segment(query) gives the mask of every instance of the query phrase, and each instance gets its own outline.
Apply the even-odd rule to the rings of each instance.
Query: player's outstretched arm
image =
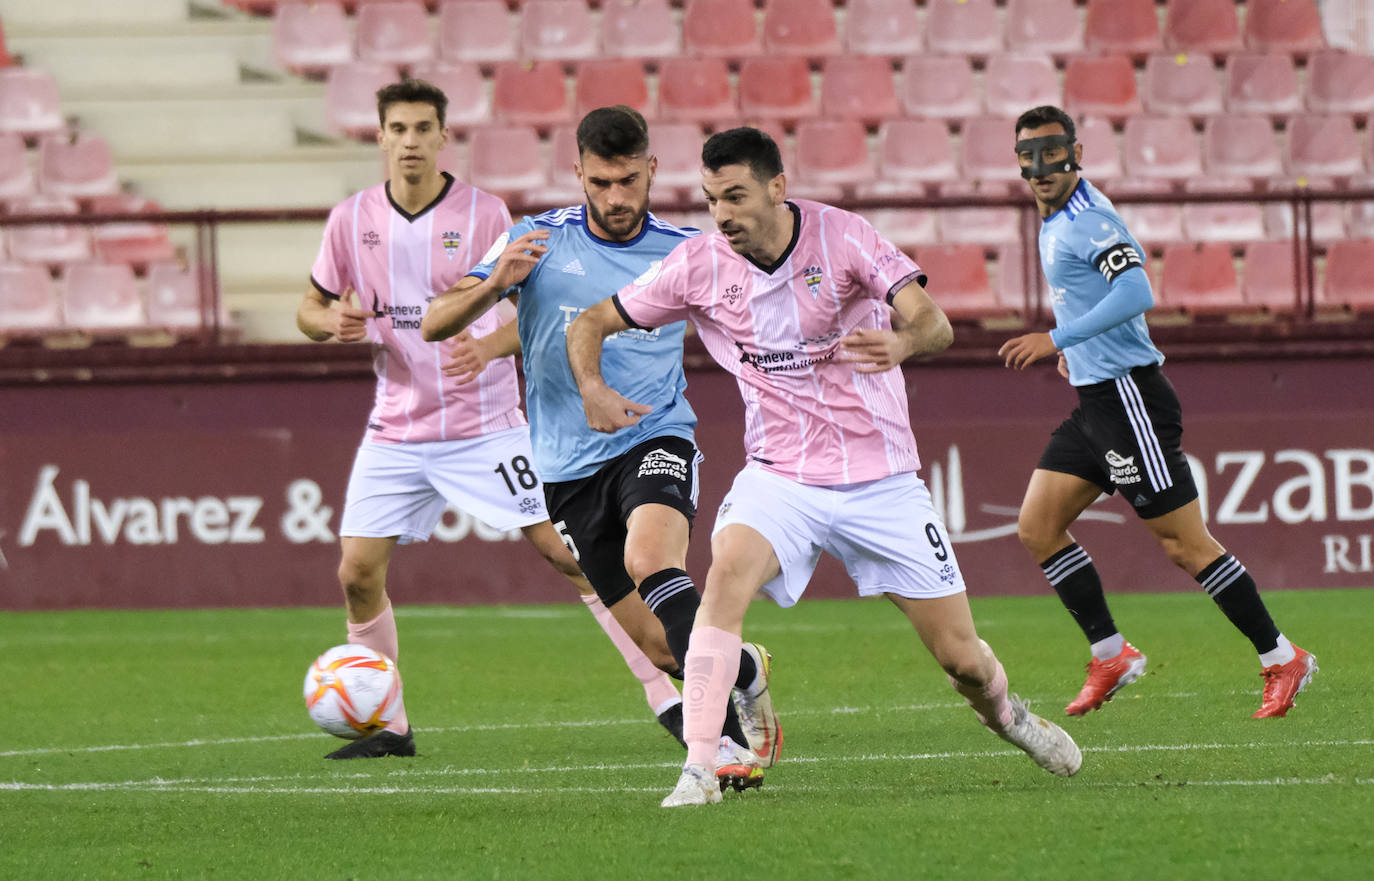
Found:
[[[357,308],[353,301],[352,291],[346,291],[336,307],[324,294],[312,287],[305,293],[297,313],[297,327],[305,336],[318,343],[335,337],[342,342],[356,342],[366,339],[366,320],[372,315]]]
[[[569,327],[567,333],[567,352],[571,369],[582,396],[589,427],[596,431],[610,433],[637,424],[641,417],[652,411],[651,407],[628,400],[606,384],[601,374],[601,361],[604,339],[614,333],[625,330],[630,327],[609,298],[585,310]]]
[[[896,330],[857,329],[841,340],[845,360],[852,362],[856,371],[867,373],[883,372],[916,355],[931,354],[944,350],[954,341],[952,327],[941,309],[919,284],[913,281],[902,287],[893,297],[892,305],[902,320],[902,326]]]
[[[491,360],[520,354],[522,350],[516,323],[512,321],[503,325],[492,333],[479,337],[473,336],[470,330],[463,330],[454,337],[452,354],[443,367],[444,374],[455,379],[457,384],[464,384],[476,378]]]
[[[449,338],[461,331],[492,307],[506,290],[524,281],[547,250],[548,229],[540,229],[529,232],[506,244],[502,250],[489,276],[485,280],[475,276],[464,276],[454,287],[435,298],[431,303],[421,323],[422,336],[427,341],[435,341]],[[490,254],[484,262],[491,260]]]

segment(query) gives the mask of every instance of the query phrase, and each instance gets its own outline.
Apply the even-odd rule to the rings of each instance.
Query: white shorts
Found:
[[[520,426],[471,439],[407,444],[364,442],[359,447],[350,476],[340,528],[341,537],[399,537],[400,544],[427,540],[449,504],[502,532],[547,520],[542,483],[533,471],[528,427]]]
[[[766,537],[780,563],[781,573],[762,587],[780,606],[790,607],[800,599],[824,550],[841,560],[862,596],[890,593],[914,599],[933,598],[960,593],[966,589],[945,526],[934,509],[927,488],[913,472],[844,487],[807,486],[762,469],[750,467],[738,473],[719,510],[712,533],[732,524],[743,524]]]

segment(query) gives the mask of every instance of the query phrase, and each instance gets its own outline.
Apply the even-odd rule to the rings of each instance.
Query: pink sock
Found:
[[[363,645],[387,656],[399,665],[398,654],[398,636],[392,607],[389,601],[383,611],[372,621],[362,623],[348,622],[347,627],[348,639],[350,643]],[[402,734],[409,730],[409,724],[402,699],[396,717],[385,727],[389,730]]]
[[[692,631],[685,663],[684,702],[684,737],[688,745],[687,763],[714,769],[730,691],[738,675],[742,640],[740,636],[715,627],[697,626]]]
[[[1011,724],[1013,716],[1012,708],[1008,698],[1008,681],[1000,661],[996,661],[996,670],[992,679],[983,687],[962,684],[952,676],[948,679],[954,688],[962,695],[974,710],[981,723],[995,731],[1001,731]]]
[[[592,613],[603,630],[620,653],[629,668],[643,686],[647,703],[655,717],[682,699],[670,676],[655,666],[625,631],[597,595],[581,595],[582,600]]]

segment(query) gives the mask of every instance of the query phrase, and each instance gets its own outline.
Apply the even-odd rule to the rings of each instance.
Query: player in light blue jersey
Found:
[[[499,239],[466,278],[432,302],[421,326],[426,339],[442,339],[456,334],[503,298],[515,296],[535,465],[543,480],[550,516],[604,604],[631,635],[644,633],[644,605],[659,619],[675,663],[669,673],[679,677],[700,597],[685,568],[691,525],[696,513],[698,453],[694,440],[696,418],[685,397],[682,351],[684,323],[651,331],[629,330],[608,343],[602,370],[625,395],[636,424],[612,436],[591,430],[567,359],[565,329],[583,311],[651,270],[680,243],[699,233],[662,222],[648,212],[648,197],[656,165],[643,116],[625,106],[593,110],[579,123],[576,172],[586,197],[585,204],[525,218]],[[748,643],[741,651],[741,670],[724,730],[718,772],[723,784],[742,788],[761,784],[763,768],[776,759],[782,738],[767,690],[770,658],[763,648]],[[680,703],[672,707],[680,730]]]
[[[1059,354],[1059,368],[1078,392],[1079,407],[1055,430],[1029,482],[1019,517],[1018,534],[1091,644],[1087,682],[1065,711],[1077,717],[1097,708],[1144,673],[1147,658],[1120,635],[1109,610],[1099,576],[1089,557],[1067,530],[1100,494],[1120,491],[1176,564],[1194,578],[1259,652],[1265,691],[1255,718],[1284,716],[1317,669],[1315,656],[1288,641],[1273,622],[1248,571],[1211,536],[1204,523],[1195,484],[1181,446],[1181,408],[1172,386],[1159,368],[1165,358],[1151,341],[1144,315],[1154,304],[1142,250],[1106,197],[1078,174],[1083,147],[1076,143],[1074,121],[1056,106],[1029,109],[1016,122],[1015,154],[1043,219],[1039,237],[1041,264],[1049,286],[1056,325],[1052,331],[1016,336],[998,350],[1008,367],[1021,370],[1043,357]]]

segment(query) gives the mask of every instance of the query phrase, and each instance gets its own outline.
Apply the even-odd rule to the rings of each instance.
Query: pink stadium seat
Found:
[[[1193,51],[1221,56],[1240,50],[1242,44],[1236,0],[1168,0],[1164,32],[1164,45],[1172,51]]]
[[[45,264],[52,266],[89,259],[91,254],[89,231],[83,226],[64,224],[39,225],[11,227],[8,238],[10,257],[23,262]],[[8,213],[13,214],[78,214],[78,205],[73,199],[40,194],[8,202]]]
[[[1145,111],[1157,115],[1184,114],[1199,117],[1222,113],[1223,106],[1220,80],[1210,57],[1204,53],[1180,53],[1151,56],[1147,61],[1144,74],[1142,99]]]
[[[758,55],[763,51],[752,0],[692,0],[686,6],[682,19],[684,50],[688,55],[722,57],[737,59]]]
[[[1020,243],[1005,245],[997,249],[997,259],[995,267],[997,279],[993,292],[1000,304],[1024,316],[1028,316],[1039,310],[1049,311],[1044,301],[1046,290],[1041,277],[1037,251],[1028,251]],[[1026,263],[1028,256],[1033,260],[1031,264]]]
[[[1230,114],[1210,117],[1206,122],[1203,137],[1205,166],[1208,174],[1226,177],[1244,177],[1263,181],[1282,173],[1282,166],[1271,120],[1267,116]]]
[[[1002,51],[1003,45],[1002,29],[993,0],[928,0],[925,28],[926,46],[933,53],[954,53],[982,57]]]
[[[1188,118],[1173,116],[1167,117],[1135,116],[1127,120],[1124,129],[1125,141],[1124,148],[1126,173],[1132,177],[1152,179],[1181,180],[1202,174],[1201,159],[1197,139]]]
[[[1022,181],[1013,148],[1015,141],[1015,120],[1011,118],[978,117],[969,120],[963,125],[960,148],[964,180],[1001,181],[1020,185]]]
[[[1374,55],[1334,50],[1324,50],[1309,56],[1306,102],[1307,110],[1318,113],[1347,113],[1366,116],[1374,112]]]
[[[1244,249],[1242,280],[1242,296],[1247,304],[1275,313],[1293,313],[1299,310],[1300,306],[1295,268],[1293,243],[1289,240],[1251,241]]]
[[[694,200],[699,199],[701,182],[701,149],[705,139],[699,126],[689,123],[660,123],[650,128],[651,152],[657,157],[658,166],[654,182],[655,192],[665,187],[682,191]]]
[[[1005,245],[1020,242],[1020,211],[1013,207],[955,207],[942,209],[939,214],[939,232],[941,242],[949,244]],[[988,192],[965,182],[951,182],[941,186],[939,191],[942,196],[958,197],[966,195],[971,197]]]
[[[1348,203],[1347,233],[1352,237],[1359,238],[1367,238],[1374,237],[1374,201],[1359,200]],[[1374,180],[1370,176],[1363,175],[1353,178],[1349,183],[1351,190],[1369,190],[1374,189]]]
[[[441,5],[439,18],[440,34],[440,57],[445,60],[487,64],[515,60],[519,57],[514,21],[504,0],[449,0]]]
[[[924,209],[876,209],[865,212],[866,216],[881,235],[901,250],[909,252],[922,246],[935,244],[938,240],[936,224],[936,211]]]
[[[48,136],[42,139],[39,150],[38,175],[40,190],[54,195],[83,198],[114,193],[119,188],[109,144],[100,136],[85,132],[74,132]]]
[[[921,32],[916,7],[908,0],[850,0],[845,7],[847,11],[845,33],[847,51],[852,54],[884,56],[894,58],[915,54],[922,49]]]
[[[992,55],[987,62],[984,75],[985,111],[988,115],[1016,117],[1027,108],[1045,104],[1060,105],[1061,92],[1058,74],[1049,56],[1041,54],[1008,54]]]
[[[470,140],[470,183],[475,186],[505,196],[517,195],[524,191],[547,185],[549,179],[541,153],[539,136],[533,128],[522,126],[493,126],[474,130]]]
[[[745,117],[780,120],[790,122],[817,115],[817,108],[811,85],[810,74],[806,61],[799,57],[768,57],[749,58],[743,62],[738,79],[740,110]],[[693,0],[698,4],[705,0]]]
[[[27,137],[54,132],[63,128],[65,123],[60,110],[60,99],[56,81],[45,71],[30,68],[9,67],[0,69],[0,132],[16,132]]]
[[[1083,147],[1082,173],[1096,184],[1110,183],[1124,174],[1116,135],[1110,122],[1100,117],[1081,117],[1076,122],[1076,139]]]
[[[39,265],[0,264],[0,338],[18,338],[41,335],[59,330],[62,323],[59,301],[48,271]]]
[[[981,114],[982,106],[968,59],[957,55],[930,55],[913,55],[904,61],[901,77],[904,107],[907,115],[943,119],[963,119]]]
[[[1057,56],[1075,55],[1084,49],[1083,22],[1073,0],[1009,0],[1006,6],[1005,33],[1007,49],[1015,52],[1048,53]]]
[[[203,323],[201,301],[194,267],[184,267],[179,264],[170,262],[160,262],[152,265],[148,268],[146,306],[149,325],[175,332],[187,332],[198,330]]]
[[[1246,46],[1254,50],[1287,52],[1299,54],[1320,50],[1326,46],[1320,15],[1315,0],[1247,0],[1244,34]]]
[[[877,192],[881,194],[908,194],[925,186],[952,179],[958,176],[951,139],[946,125],[940,121],[928,119],[892,119],[882,124],[878,138],[879,182]]]
[[[290,2],[281,4],[275,11],[272,30],[275,62],[281,67],[296,74],[322,75],[334,66],[353,59],[353,40],[343,7],[333,3]]]
[[[28,162],[28,154],[21,136],[12,132],[0,133],[0,199],[9,199],[32,194],[34,190],[34,178]]]
[[[1209,315],[1249,311],[1244,301],[1229,245],[1221,243],[1178,243],[1165,248],[1161,284],[1157,296],[1161,303],[1198,315]]]
[[[440,88],[448,98],[445,123],[449,131],[458,131],[490,122],[492,117],[491,101],[480,69],[476,62],[444,61],[416,65],[411,72],[415,78],[427,81]]]
[[[1140,57],[1160,51],[1163,47],[1153,0],[1089,0],[1084,28],[1084,41],[1087,49],[1095,51],[1119,53]]]
[[[852,187],[871,182],[875,177],[874,163],[869,153],[865,128],[862,122],[853,119],[845,120],[806,120],[798,124],[796,131],[797,176],[799,185]]]
[[[132,330],[148,326],[144,305],[130,266],[120,264],[78,263],[68,267],[64,274],[64,316],[67,327],[101,335],[112,332]]]
[[[579,119],[589,111],[601,107],[621,104],[634,108],[651,121],[656,115],[656,107],[652,104],[642,65],[639,61],[628,59],[598,59],[578,64],[575,89],[576,114]]]
[[[434,48],[430,38],[425,7],[417,0],[406,2],[367,3],[360,5],[355,16],[358,56],[361,60],[396,65],[404,68],[430,60],[434,55]]]
[[[1287,149],[1287,161],[1290,174],[1308,177],[1347,177],[1362,173],[1364,166],[1359,140],[1353,121],[1348,115],[1298,115],[1290,120]]]
[[[1297,112],[1301,105],[1297,74],[1292,60],[1288,55],[1274,54],[1238,53],[1229,57],[1226,70],[1226,105],[1230,112],[1282,115]]]
[[[596,33],[590,10],[582,0],[524,0],[520,14],[519,43],[522,57],[537,60],[578,60],[596,57],[598,50]]]
[[[821,114],[827,118],[859,119],[870,125],[875,125],[883,120],[900,115],[901,109],[897,98],[894,73],[887,59],[882,57],[846,55],[828,60],[824,67],[821,90]]]
[[[563,205],[581,202],[585,197],[584,191],[576,176],[575,165],[580,159],[576,139],[576,128],[571,125],[563,125],[553,129],[549,137],[548,185],[525,189],[526,200],[539,203]],[[656,177],[654,192],[658,192],[658,182]],[[650,134],[656,133],[656,127]]]
[[[601,26],[601,45],[603,54],[610,57],[656,59],[679,56],[682,51],[682,38],[678,24],[667,0],[609,0],[603,6]]]
[[[352,137],[369,138],[374,136],[379,127],[375,94],[377,90],[398,80],[400,74],[393,66],[369,62],[350,62],[333,67],[328,76],[325,99],[328,119],[336,129]]]
[[[499,65],[495,72],[493,90],[493,111],[496,118],[503,123],[525,125],[550,126],[571,122],[572,110],[567,94],[562,66],[556,62],[544,61],[530,65],[511,63]]]
[[[928,277],[927,289],[934,300],[952,321],[969,322],[992,316],[1005,315],[1008,311],[993,294],[983,246],[970,244],[943,244],[924,247],[917,250],[914,258]]]
[[[715,124],[737,119],[739,112],[726,62],[719,58],[670,58],[662,61],[659,72],[658,89],[661,118],[667,121],[691,122],[705,124]]]
[[[770,54],[801,55],[814,58],[838,54],[841,50],[835,19],[835,7],[831,0],[767,0],[763,22],[764,50]]]
[[[1258,202],[1185,203],[1182,210],[1184,232],[1188,239],[1198,241],[1227,242],[1243,242],[1265,238],[1264,212]],[[1186,192],[1227,192],[1249,197],[1254,190],[1248,179],[1211,176],[1188,181],[1185,185]]]
[[[1120,120],[1141,113],[1141,105],[1136,86],[1134,70],[1129,59],[1123,55],[1109,55],[1101,57],[1076,57],[1069,60],[1065,69],[1063,89],[1065,110],[1074,116],[1087,114],[1104,116],[1114,120]]]
[[[1328,249],[1324,285],[1325,299],[1328,303],[1345,306],[1355,311],[1365,312],[1374,311],[1374,239],[1355,239],[1333,243]]]
[[[101,263],[124,263],[140,268],[157,261],[171,260],[175,255],[175,248],[170,240],[168,226],[163,223],[139,221],[119,221],[96,226],[92,232],[95,256]],[[129,194],[121,193],[91,198],[89,206],[90,213],[155,213],[163,210],[161,206],[147,199]]]
[[[1346,213],[1340,203],[1327,201],[1314,201],[1311,206],[1311,234],[1314,241],[1323,245],[1347,238]],[[1264,208],[1266,231],[1267,237],[1291,239],[1295,232],[1294,213],[1292,203],[1267,203]],[[1310,190],[1314,192],[1332,192],[1338,189],[1332,180],[1324,178],[1279,178],[1270,182],[1270,189],[1281,192],[1293,190]]]
[[[1165,244],[1184,241],[1181,206],[1175,204],[1149,203],[1127,204],[1117,203],[1118,211],[1133,235],[1148,249],[1161,247]],[[1168,193],[1172,190],[1169,181],[1154,179],[1123,179],[1114,185],[1109,195],[1115,200],[1124,195]]]

